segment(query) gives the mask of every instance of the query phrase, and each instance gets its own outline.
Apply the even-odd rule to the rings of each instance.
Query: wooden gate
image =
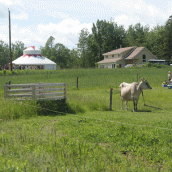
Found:
[[[5,85],[4,88],[4,97],[5,99],[20,100],[34,100],[38,101],[51,100],[60,100],[64,99],[66,103],[67,97],[67,84],[65,83],[37,83],[35,84],[17,84]]]

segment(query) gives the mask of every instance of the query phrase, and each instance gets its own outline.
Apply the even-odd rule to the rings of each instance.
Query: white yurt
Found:
[[[23,51],[23,56],[20,57],[13,61],[12,62],[12,63],[15,68],[24,69],[39,69],[52,70],[56,70],[56,63],[45,57],[41,55],[41,50],[37,49],[35,46],[31,46],[27,48]]]

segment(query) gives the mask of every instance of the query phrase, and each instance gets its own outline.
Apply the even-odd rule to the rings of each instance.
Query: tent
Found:
[[[56,63],[45,57],[41,55],[41,50],[40,50],[36,48],[34,47],[36,46],[31,46],[27,48],[23,51],[23,56],[20,57],[13,61],[12,62],[13,65],[18,68],[25,69],[41,69],[52,70],[56,70]]]

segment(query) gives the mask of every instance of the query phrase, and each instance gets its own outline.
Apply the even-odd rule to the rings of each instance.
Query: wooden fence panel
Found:
[[[4,88],[4,95],[5,99],[9,99],[13,98],[15,100],[30,100],[32,99],[37,101],[50,100],[58,100],[65,99],[65,103],[66,102],[67,96],[67,84],[63,83],[38,83],[34,84],[19,84],[5,85]]]

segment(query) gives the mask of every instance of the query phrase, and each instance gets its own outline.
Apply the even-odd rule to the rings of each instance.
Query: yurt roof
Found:
[[[20,57],[13,61],[12,63],[16,65],[43,65],[50,64],[52,65],[57,64],[55,63],[49,59],[41,55],[41,51],[33,46],[31,46],[27,48],[23,51],[23,56]]]

